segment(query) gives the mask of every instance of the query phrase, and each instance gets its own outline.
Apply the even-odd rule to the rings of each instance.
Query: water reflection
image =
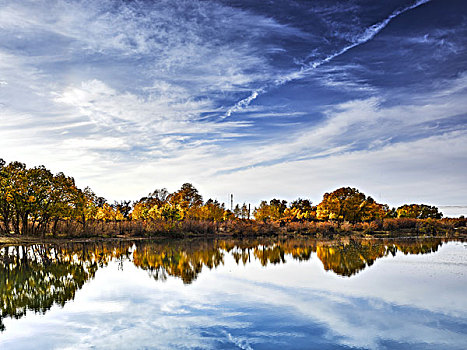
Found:
[[[184,241],[168,244],[157,244],[145,242],[137,243],[133,256],[133,263],[137,266],[152,272],[155,279],[166,279],[168,275],[181,278],[185,284],[189,284],[201,273],[203,266],[210,268],[216,267],[224,262],[224,254],[231,254],[236,263],[245,265],[252,261],[257,260],[263,266],[286,263],[286,256],[299,261],[308,261],[315,252],[327,271],[332,271],[338,275],[350,277],[367,267],[372,265],[376,259],[381,258],[390,254],[394,256],[399,251],[405,254],[423,254],[436,252],[443,242],[442,239],[430,239],[403,241],[385,241],[379,240],[357,241],[352,240],[338,241],[323,241],[300,239],[289,239],[285,240],[247,240],[237,241],[233,240],[209,241]]]
[[[146,271],[156,280],[165,280],[170,276],[179,278],[186,284],[193,283],[205,267],[211,269],[223,264],[226,255],[231,255],[236,263],[246,265],[254,261],[260,262],[262,266],[286,263],[288,257],[300,261],[308,261],[315,252],[325,269],[341,276],[351,276],[373,264],[375,260],[389,255],[393,256],[399,251],[405,254],[424,254],[437,251],[444,241],[440,239],[432,239],[397,241],[370,240],[366,241],[320,241],[308,239],[298,239],[270,240],[213,240],[209,241],[193,240],[158,242],[139,241],[135,242],[80,243],[59,245],[45,245],[11,246],[0,249],[0,299],[2,313],[0,319],[0,329],[4,331],[3,317],[21,318],[29,310],[43,314],[55,304],[63,306],[68,300],[74,299],[77,290],[81,288],[85,282],[94,277],[98,269],[107,265],[110,261],[115,260],[123,266],[123,261],[130,261],[137,267]]]
[[[74,299],[76,291],[82,287],[84,283],[94,276],[98,268],[106,265],[112,258],[123,257],[122,251],[116,247],[110,247],[103,245],[95,245],[81,244],[60,246],[52,245],[38,245],[5,247],[0,250],[0,301],[1,305],[0,330],[4,330],[3,318],[7,316],[17,318],[24,316],[28,309],[37,313],[44,313],[55,304],[63,306],[68,300]],[[124,251],[125,257],[129,257],[128,245]]]
[[[351,276],[371,265],[379,258],[389,255],[395,256],[398,251],[408,254],[424,254],[436,252],[443,242],[439,239],[424,239],[426,240],[385,242],[375,241],[368,241],[360,242],[352,241],[342,244],[333,244],[325,246],[321,245],[316,246],[317,255],[327,271],[331,270],[337,274],[343,276]]]
[[[195,280],[205,266],[211,269],[223,263],[224,251],[217,242],[210,244],[206,242],[182,242],[174,244],[157,244],[145,242],[144,243],[138,242],[135,246],[133,253],[133,260],[134,265],[148,271],[157,280],[166,280],[168,276],[174,276],[182,279],[184,283],[188,284]]]
[[[168,243],[136,242],[131,261],[138,267],[149,271],[156,280],[165,280],[169,276],[181,278],[185,284],[189,284],[195,280],[205,266],[210,269],[224,263],[224,254],[231,254],[236,263],[245,265],[254,260],[259,261],[262,266],[286,263],[286,255],[291,256],[294,260],[305,261],[310,260],[312,253],[316,253],[326,271],[332,271],[338,275],[350,277],[367,267],[372,265],[376,259],[381,258],[390,254],[394,256],[399,251],[405,254],[423,254],[436,252],[443,242],[442,239],[430,239],[403,241],[385,241],[379,240],[357,241],[352,240],[338,241],[322,241],[302,239],[289,239],[285,240],[245,240],[181,241]]]

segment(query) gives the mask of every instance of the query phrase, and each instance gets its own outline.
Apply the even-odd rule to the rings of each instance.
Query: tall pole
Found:
[[[231,194],[231,211],[233,211],[233,194]]]

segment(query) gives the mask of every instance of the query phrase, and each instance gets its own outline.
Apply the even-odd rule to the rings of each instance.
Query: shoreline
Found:
[[[346,239],[355,240],[372,240],[411,239],[431,239],[435,238],[446,239],[459,240],[463,241],[467,240],[467,234],[463,233],[459,234],[448,234],[432,235],[422,234],[415,232],[404,232],[384,233],[364,234],[357,232],[350,234],[341,234],[337,233],[324,235],[320,234],[308,234],[288,232],[278,232],[275,234],[259,235],[245,234],[210,234],[202,235],[198,234],[176,235],[135,236],[117,235],[110,237],[97,236],[91,237],[48,237],[24,236],[0,236],[0,245],[44,244],[84,243],[135,241],[153,241],[157,240],[166,241],[176,241],[194,239],[206,239],[210,240],[221,239],[235,239],[239,240],[246,239],[258,239],[279,238],[283,239],[304,238],[308,238],[325,241],[346,240]]]

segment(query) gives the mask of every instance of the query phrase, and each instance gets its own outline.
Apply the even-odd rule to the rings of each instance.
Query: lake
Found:
[[[340,241],[322,241],[303,238],[285,239],[151,241],[50,244],[46,245],[4,246],[0,249],[0,293],[2,312],[0,319],[0,349],[7,349],[236,349],[467,349],[467,243],[437,239]]]

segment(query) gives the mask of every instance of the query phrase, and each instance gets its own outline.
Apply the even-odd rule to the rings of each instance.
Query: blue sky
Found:
[[[229,193],[234,193],[236,201],[257,204],[260,199],[307,197],[318,203],[324,192],[343,186],[353,186],[392,206],[417,201],[439,205],[466,205],[467,189],[467,48],[467,2],[450,0],[332,1],[61,1],[0,1],[0,158],[24,161],[30,166],[43,164],[54,171],[74,176],[79,186],[88,186],[109,199],[136,199],[159,187],[175,190],[184,182],[192,182],[204,196],[226,201]]]

